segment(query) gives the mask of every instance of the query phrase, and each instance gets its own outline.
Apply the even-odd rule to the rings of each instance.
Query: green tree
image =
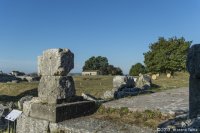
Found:
[[[129,75],[133,76],[137,76],[141,73],[144,74],[145,72],[145,66],[140,63],[136,63],[136,64],[132,66],[129,72]]]
[[[181,71],[186,69],[186,63],[187,53],[192,42],[193,41],[185,41],[185,39],[183,37],[179,38],[173,37],[168,39],[168,40],[163,37],[160,37],[156,43],[150,44],[149,48],[150,50],[146,53],[144,53],[144,58],[145,58],[144,62],[149,72],[159,72],[163,73],[170,72],[172,73],[176,71]]]
[[[118,67],[114,67],[113,65],[109,65],[108,60],[106,57],[99,56],[97,57],[92,56],[92,57],[85,61],[85,65],[83,67],[83,71],[90,70],[99,70],[102,75],[123,75],[123,74],[122,70]]]
[[[84,72],[86,70],[100,70],[102,68],[106,68],[109,64],[108,63],[108,59],[105,57],[100,56],[96,57],[92,56],[92,57],[88,59],[85,63],[84,67],[83,68]]]

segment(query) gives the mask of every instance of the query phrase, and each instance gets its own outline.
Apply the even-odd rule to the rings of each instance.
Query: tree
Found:
[[[114,67],[113,65],[108,65],[106,69],[107,71],[107,75],[123,75],[123,74],[122,70],[118,67]]]
[[[96,57],[92,56],[92,57],[88,59],[85,63],[84,67],[83,68],[84,72],[86,70],[100,70],[102,68],[106,68],[108,65],[108,59],[106,57],[102,57],[100,56]]]
[[[114,67],[113,65],[109,65],[108,60],[106,57],[99,56],[97,57],[92,56],[92,57],[85,61],[85,65],[83,67],[83,71],[90,70],[96,70],[101,71],[99,72],[103,75],[123,75],[123,74],[122,70],[118,67]]]
[[[150,50],[146,53],[144,53],[144,58],[145,58],[144,62],[149,72],[159,72],[163,73],[170,72],[172,73],[176,71],[181,71],[186,69],[186,63],[187,53],[192,42],[193,41],[185,41],[185,39],[183,37],[179,38],[174,37],[170,38],[167,41],[164,37],[160,37],[156,43],[150,44],[149,48]]]
[[[133,76],[137,76],[141,73],[144,74],[145,72],[145,66],[140,63],[136,63],[136,64],[132,66],[129,72],[129,75]]]

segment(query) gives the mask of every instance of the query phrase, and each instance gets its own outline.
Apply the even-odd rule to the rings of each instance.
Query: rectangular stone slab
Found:
[[[93,113],[95,110],[95,102],[91,101],[79,101],[81,102],[67,103],[63,104],[51,105],[39,103],[33,103],[31,106],[30,117],[36,118],[38,119],[47,120],[51,122],[62,122],[62,121],[87,115]]]

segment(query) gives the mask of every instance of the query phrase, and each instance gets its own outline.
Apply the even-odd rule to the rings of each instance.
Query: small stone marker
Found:
[[[154,73],[154,75],[152,75],[152,79],[155,80],[157,79],[157,77]]]
[[[192,120],[192,118],[197,118],[198,115],[200,115],[200,44],[196,44],[191,47],[188,53],[187,62],[187,69],[190,74],[189,93],[189,116]]]
[[[167,75],[167,78],[171,78],[171,74],[169,72]]]

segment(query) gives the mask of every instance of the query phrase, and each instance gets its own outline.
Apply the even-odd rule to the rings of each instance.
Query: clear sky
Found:
[[[175,36],[180,37],[185,36],[186,40],[193,41],[193,44],[200,43],[200,0],[0,0],[0,70],[7,72],[14,70],[18,70],[26,72],[37,72],[37,56],[42,54],[42,51],[51,48],[69,48],[75,55],[75,67],[73,72],[81,72],[85,60],[92,56],[106,56],[109,60],[110,64],[120,67],[127,74],[132,64],[139,62],[143,63],[143,53],[148,51],[149,44],[155,42],[161,36],[167,38]]]

